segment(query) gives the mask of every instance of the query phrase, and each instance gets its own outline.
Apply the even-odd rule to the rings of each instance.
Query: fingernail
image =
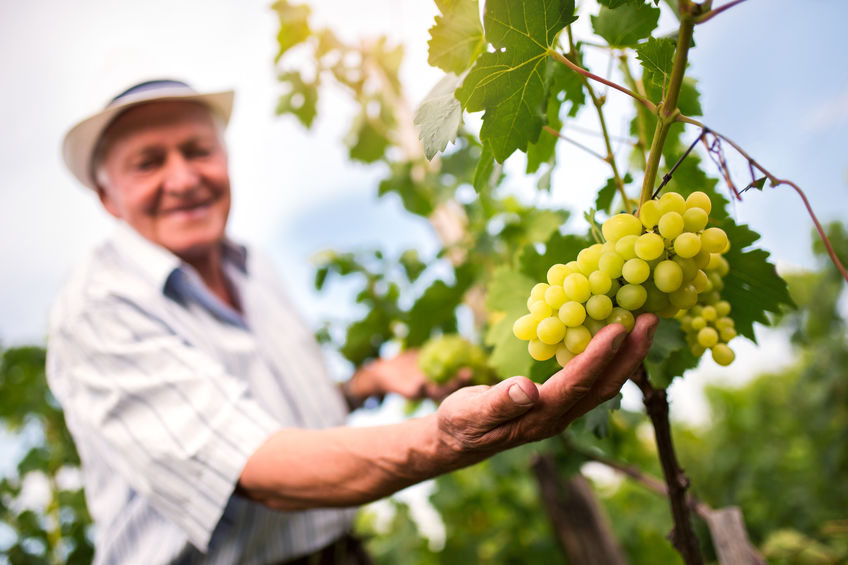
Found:
[[[509,388],[508,393],[511,399],[515,404],[520,405],[524,405],[531,404],[532,402],[529,396],[525,393],[520,385],[516,384]]]
[[[617,336],[613,340],[612,345],[612,349],[615,353],[621,346],[626,337],[626,332],[622,332]]]

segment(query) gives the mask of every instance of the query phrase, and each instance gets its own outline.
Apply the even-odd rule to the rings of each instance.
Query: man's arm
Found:
[[[248,460],[240,476],[239,492],[274,509],[291,510],[319,507],[354,506],[379,499],[405,487],[453,470],[470,465],[503,450],[560,433],[575,419],[616,394],[647,354],[657,322],[655,315],[642,315],[629,335],[620,324],[609,325],[595,336],[587,349],[540,386],[524,377],[513,377],[493,386],[477,386],[464,388],[447,397],[434,414],[388,426],[315,430],[287,429],[277,431]]]

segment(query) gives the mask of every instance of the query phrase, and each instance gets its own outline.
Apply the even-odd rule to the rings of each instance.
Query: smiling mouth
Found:
[[[189,219],[204,215],[205,215],[214,203],[215,199],[209,199],[202,201],[170,208],[162,211],[162,216]]]

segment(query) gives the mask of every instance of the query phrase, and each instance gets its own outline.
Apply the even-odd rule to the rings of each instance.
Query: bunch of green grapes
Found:
[[[648,311],[670,319],[697,305],[701,293],[712,292],[716,285],[705,270],[730,247],[726,233],[718,227],[707,227],[711,205],[708,194],[698,191],[684,199],[679,193],[667,192],[660,199],[644,202],[637,215],[623,213],[610,217],[602,226],[603,243],[597,243],[580,251],[574,261],[551,266],[547,273],[547,281],[534,285],[527,302],[528,313],[514,321],[513,332],[519,339],[528,341],[528,351],[533,358],[540,361],[555,357],[562,366],[585,349],[594,334],[607,325],[621,322],[630,332],[638,314]]]
[[[685,311],[681,311],[677,316],[686,335],[688,346],[695,357],[700,357],[707,349],[711,350],[712,359],[721,366],[728,366],[735,358],[735,354],[728,344],[737,334],[734,321],[729,315],[731,311],[731,303],[721,299],[720,291],[724,288],[723,277],[730,271],[726,259],[714,253],[705,271],[708,278],[707,288],[699,296],[698,304]]]
[[[431,381],[443,385],[455,377],[460,369],[466,368],[472,370],[472,382],[483,383],[490,381],[491,369],[487,364],[487,356],[483,349],[458,334],[449,334],[431,338],[420,349],[418,360],[419,367]]]

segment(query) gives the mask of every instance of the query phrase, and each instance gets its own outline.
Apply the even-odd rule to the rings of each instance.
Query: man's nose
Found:
[[[190,161],[180,154],[169,155],[164,172],[163,183],[164,190],[175,193],[182,193],[190,191],[198,186],[200,177]]]

